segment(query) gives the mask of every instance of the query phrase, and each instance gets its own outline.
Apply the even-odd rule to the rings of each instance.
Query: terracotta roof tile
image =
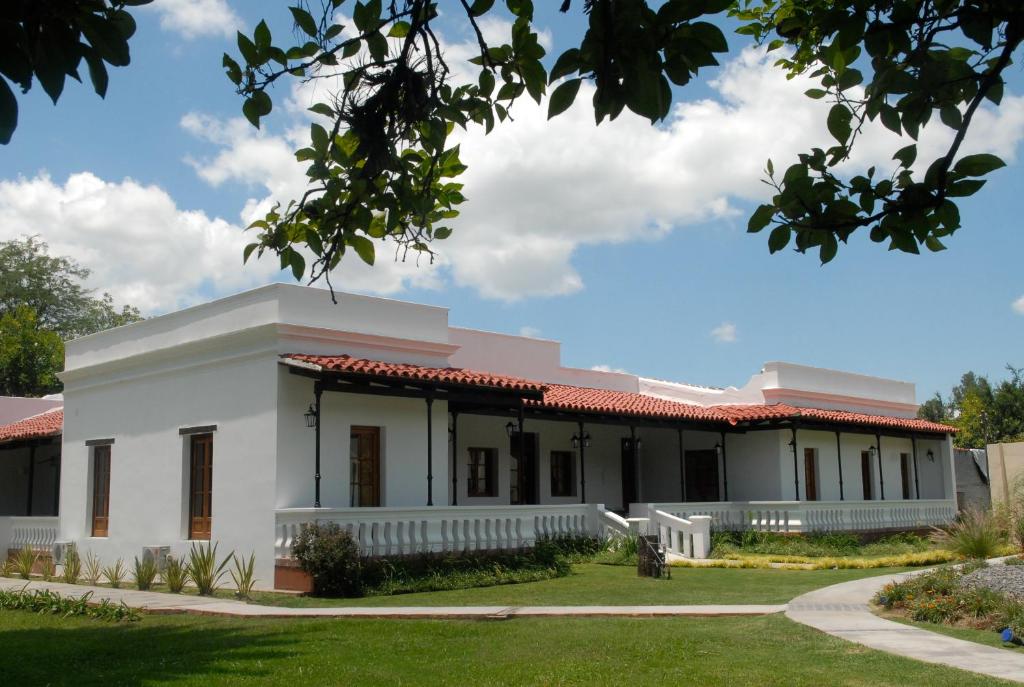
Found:
[[[317,366],[323,370],[397,379],[401,379],[505,390],[539,392],[544,390],[545,384],[516,377],[451,367],[432,367],[403,363],[384,362],[353,357],[348,355],[336,355],[332,356],[300,354],[285,354],[282,358]]]
[[[556,384],[550,384],[545,391],[543,401],[530,401],[528,405],[548,409],[666,419],[724,421],[713,409],[637,393],[607,390]]]
[[[765,405],[725,405],[713,407],[727,417],[732,424],[775,419],[794,419],[805,418],[831,423],[938,433],[955,433],[957,428],[947,425],[920,419],[870,414],[844,410],[835,410],[793,406],[782,403]]]
[[[39,414],[5,425],[0,425],[0,443],[53,436],[58,436],[62,433],[63,421],[63,408],[55,408]]]

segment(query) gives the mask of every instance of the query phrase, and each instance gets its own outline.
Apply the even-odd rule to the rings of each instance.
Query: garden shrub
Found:
[[[998,555],[1007,542],[998,519],[992,514],[973,509],[962,512],[954,523],[943,529],[936,528],[932,536],[934,542],[966,558],[986,559]]]
[[[749,554],[784,556],[797,556],[805,558],[828,557],[833,558],[855,556],[894,556],[927,551],[932,546],[928,540],[912,533],[899,533],[887,536],[870,543],[864,543],[860,536],[850,533],[827,532],[800,534],[781,533],[747,530],[742,532],[720,531],[711,533],[712,556],[716,558]]]
[[[311,576],[313,583],[313,593],[318,596],[335,597],[363,596],[362,564],[358,544],[348,532],[335,523],[312,523],[303,525],[292,546],[292,553],[303,571]]]

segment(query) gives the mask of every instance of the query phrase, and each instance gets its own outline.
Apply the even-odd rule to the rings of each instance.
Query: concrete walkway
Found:
[[[0,578],[0,589],[47,589],[65,596],[79,597],[89,592],[93,593],[92,599],[97,602],[107,599],[116,604],[123,602],[130,607],[157,613],[185,613],[237,617],[256,617],[419,618],[448,619],[505,619],[515,617],[633,617],[688,616],[693,617],[763,615],[785,611],[786,605],[669,605],[647,606],[527,606],[517,607],[495,606],[411,607],[332,607],[294,608],[251,604],[225,599],[82,585]]]
[[[1003,679],[1024,682],[1024,653],[987,646],[946,636],[881,618],[870,612],[869,602],[877,591],[890,582],[904,579],[924,571],[864,578],[819,589],[793,599],[785,612],[788,618],[835,636],[875,649],[931,663],[940,664]]]

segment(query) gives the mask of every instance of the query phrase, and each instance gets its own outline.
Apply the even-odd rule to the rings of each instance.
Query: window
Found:
[[[353,426],[350,431],[350,506],[355,507],[376,507],[381,505],[380,490],[380,427]]]
[[[497,492],[496,475],[497,449],[491,448],[469,448],[468,481],[467,480],[468,497],[482,497],[495,496]]]
[[[108,444],[93,447],[92,519],[91,537],[107,537],[109,529],[110,460],[111,448]]]
[[[211,539],[212,521],[212,434],[196,434],[190,436],[190,470],[189,539],[206,540]]]
[[[575,453],[570,451],[551,451],[550,456],[551,482],[551,496],[556,497],[568,497],[576,495],[575,465]]]

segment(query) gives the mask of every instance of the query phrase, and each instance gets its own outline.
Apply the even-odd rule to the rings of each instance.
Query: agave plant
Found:
[[[55,566],[52,558],[48,556],[44,557],[40,557],[40,575],[44,581],[51,581],[55,575]]]
[[[120,588],[122,581],[125,579],[127,572],[122,559],[119,558],[114,565],[107,566],[103,568],[102,573],[109,583],[112,588]]]
[[[221,580],[225,574],[227,566],[231,559],[232,554],[225,558],[217,565],[217,545],[205,544],[193,544],[189,555],[188,572],[189,576],[198,589],[200,595],[209,596],[213,594],[219,586]]]
[[[61,577],[62,581],[69,584],[73,584],[77,583],[82,571],[82,562],[80,557],[74,544],[70,544],[66,550]]]
[[[18,553],[15,559],[15,569],[18,575],[23,579],[28,580],[31,576],[36,563],[38,559],[38,555],[30,546],[25,545]]]
[[[85,562],[85,579],[93,586],[97,585],[102,575],[102,565],[100,559],[96,556],[94,552],[90,551],[87,555]]]
[[[163,579],[171,593],[180,593],[188,581],[189,577],[187,566],[182,564],[178,558],[168,555],[166,559],[165,567],[162,574]]]
[[[145,591],[150,590],[158,572],[157,565],[155,559],[151,557],[145,557],[140,561],[138,557],[135,557],[134,562],[133,576],[135,584],[138,590]]]
[[[234,567],[230,572],[231,576],[236,588],[235,596],[240,599],[249,599],[256,580],[254,576],[254,570],[255,558],[253,552],[248,559],[241,559],[232,553],[232,559],[234,563]]]

